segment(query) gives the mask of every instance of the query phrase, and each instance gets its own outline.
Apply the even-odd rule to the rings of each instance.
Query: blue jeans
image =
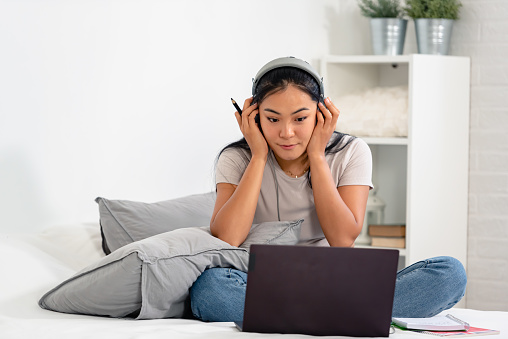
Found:
[[[392,317],[430,317],[450,308],[460,301],[465,292],[467,279],[463,265],[458,260],[451,257],[437,257],[418,262],[399,271],[397,274]],[[243,317],[247,278],[247,273],[229,268],[213,268],[205,271],[196,281],[191,288],[190,293],[192,314],[198,319],[205,321],[242,321]]]

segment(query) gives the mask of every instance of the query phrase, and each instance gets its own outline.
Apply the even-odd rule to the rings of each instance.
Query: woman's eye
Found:
[[[299,117],[301,118],[297,118],[296,121],[301,122],[302,122],[308,117]]]
[[[267,118],[269,121],[273,123],[278,121],[278,119],[274,118]]]

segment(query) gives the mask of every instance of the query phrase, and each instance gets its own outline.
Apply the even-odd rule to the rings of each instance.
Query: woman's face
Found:
[[[313,133],[316,121],[317,104],[308,94],[294,86],[290,85],[286,90],[277,92],[268,96],[260,103],[259,107],[260,123],[266,140],[268,144],[278,158],[287,161],[295,160],[306,155],[307,146]]]

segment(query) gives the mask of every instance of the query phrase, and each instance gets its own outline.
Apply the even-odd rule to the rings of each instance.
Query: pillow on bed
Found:
[[[153,203],[147,203],[124,200],[110,200],[100,197],[95,199],[99,206],[100,220],[103,251],[108,254],[127,244],[159,234],[181,228],[205,226],[209,225],[215,202],[216,192],[192,195],[175,199]]]
[[[194,282],[205,269],[216,267],[230,267],[247,272],[249,254],[248,249],[252,243],[289,245],[298,243],[302,219],[295,221],[261,223],[253,226],[245,242],[239,247],[234,247],[211,235],[208,227],[195,227],[180,229],[164,233],[129,244],[113,252],[96,263],[84,269],[45,294],[39,301],[40,307],[58,312],[116,317],[137,317],[137,319],[149,319],[183,317],[189,314],[188,291]]]

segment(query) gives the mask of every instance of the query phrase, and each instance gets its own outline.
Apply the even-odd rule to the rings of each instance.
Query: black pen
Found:
[[[239,114],[242,115],[242,111],[236,102],[232,97],[231,99],[232,103],[236,109]]]

